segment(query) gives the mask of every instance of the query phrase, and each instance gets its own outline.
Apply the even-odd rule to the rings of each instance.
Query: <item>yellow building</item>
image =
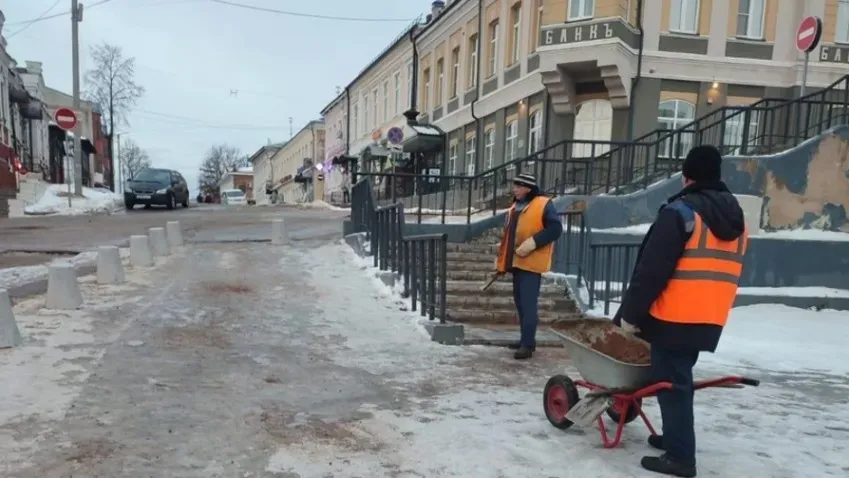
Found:
[[[312,181],[301,181],[300,179],[311,178],[315,165],[323,162],[325,143],[325,129],[323,121],[317,120],[308,123],[287,142],[279,147],[269,159],[269,168],[271,177],[272,189],[276,194],[276,201],[290,203],[300,202],[311,200],[310,195],[312,191]]]

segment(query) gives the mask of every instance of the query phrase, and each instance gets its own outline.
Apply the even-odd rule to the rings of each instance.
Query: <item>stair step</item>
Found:
[[[449,321],[459,323],[513,324],[517,322],[515,312],[505,311],[487,311],[464,309],[449,309],[447,313]],[[580,313],[563,311],[540,311],[539,318],[541,324],[547,324],[559,320],[577,319],[581,317]]]
[[[448,280],[446,286],[449,295],[497,296],[506,295],[512,297],[512,282],[508,280],[496,281],[485,291],[481,290],[483,283],[476,281]],[[554,297],[565,297],[566,287],[555,284],[543,284],[541,287],[541,297],[549,296]]]
[[[491,277],[494,272],[492,263],[487,270],[463,270],[450,268],[446,271],[447,279],[453,281],[468,281],[479,282],[482,287]],[[512,283],[511,275],[506,274],[499,278],[498,278],[496,282],[503,282]]]
[[[449,262],[487,262],[492,264],[498,253],[497,247],[493,252],[485,251],[487,252],[448,252],[447,258]]]
[[[490,257],[488,261],[473,262],[463,261],[453,261],[448,263],[448,271],[478,271],[487,272],[491,274],[495,272],[495,262],[494,257]]]
[[[448,308],[489,311],[503,311],[510,312],[515,310],[515,307],[512,293],[497,296],[451,295],[450,290],[445,301]],[[538,311],[573,311],[577,308],[572,300],[562,296],[558,297],[545,296],[539,298]]]
[[[449,258],[451,253],[471,253],[488,254],[493,255],[498,253],[499,248],[499,244],[486,244],[464,243],[450,243],[446,245],[449,253]]]

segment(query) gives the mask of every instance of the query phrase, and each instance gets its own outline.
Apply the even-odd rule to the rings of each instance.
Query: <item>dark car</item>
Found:
[[[147,208],[153,205],[163,205],[170,209],[175,209],[178,203],[188,208],[190,195],[186,180],[179,172],[166,169],[147,168],[141,171],[128,181],[124,194],[124,202],[126,209],[132,210],[135,205],[142,204]]]

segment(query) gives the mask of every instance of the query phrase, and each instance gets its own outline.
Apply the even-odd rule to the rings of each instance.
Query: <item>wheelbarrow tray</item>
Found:
[[[641,365],[625,363],[591,348],[589,345],[574,337],[567,332],[551,328],[551,331],[563,339],[572,359],[574,365],[583,379],[596,386],[608,389],[638,389],[649,385],[653,383],[650,364]],[[627,335],[614,325],[610,324],[611,332],[620,334],[631,340],[642,341],[635,337]]]

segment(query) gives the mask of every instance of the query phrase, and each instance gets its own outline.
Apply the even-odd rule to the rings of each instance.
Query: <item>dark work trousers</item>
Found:
[[[535,348],[535,337],[538,324],[538,305],[540,292],[541,278],[541,274],[526,271],[517,269],[512,270],[514,302],[517,310],[520,326],[520,346],[527,348]]]
[[[657,381],[664,381],[671,382],[674,388],[657,392],[657,398],[661,411],[664,448],[669,458],[679,463],[689,465],[695,465],[696,445],[695,441],[693,401],[694,397],[693,368],[698,359],[699,352],[674,350],[652,344],[651,351],[651,365],[653,378]]]

